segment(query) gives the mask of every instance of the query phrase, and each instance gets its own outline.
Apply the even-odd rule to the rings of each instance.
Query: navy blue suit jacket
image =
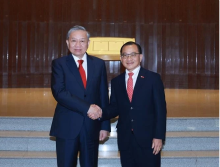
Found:
[[[91,56],[87,55],[87,85],[85,90],[83,84],[78,68],[71,53],[70,55],[59,58],[52,61],[52,78],[51,85],[52,93],[57,103],[53,119],[51,128],[50,135],[53,136],[66,139],[74,139],[78,135],[80,131],[82,126],[85,126],[89,136],[95,139],[99,139],[99,130],[105,130],[110,131],[110,122],[109,120],[102,122],[88,118],[87,112],[91,104],[96,104],[102,108],[109,104],[107,79],[106,70],[104,61],[98,58]]]
[[[136,83],[134,89],[132,98],[132,102],[130,102],[127,94],[125,80],[125,73],[118,76],[111,81],[111,91],[110,106],[104,109],[102,118],[103,120],[119,116],[117,125],[118,143],[119,150],[126,149],[129,144],[129,140],[131,133],[131,129],[132,129],[139,145],[143,147],[147,147],[151,148],[153,138],[165,140],[166,126],[166,104],[165,100],[164,87],[161,79],[159,74],[152,72],[141,67],[138,75]]]

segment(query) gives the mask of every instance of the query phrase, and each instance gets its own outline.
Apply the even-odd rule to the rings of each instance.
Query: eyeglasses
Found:
[[[137,53],[133,52],[129,54],[127,54],[123,53],[121,56],[122,59],[128,59],[128,57],[133,58],[137,57],[136,56],[136,55],[140,55],[140,53]]]
[[[71,45],[76,45],[78,43],[83,46],[84,46],[89,42],[87,40],[83,39],[78,40],[74,39],[72,39],[69,41],[73,44]]]

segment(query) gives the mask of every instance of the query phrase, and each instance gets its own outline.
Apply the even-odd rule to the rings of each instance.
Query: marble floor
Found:
[[[7,116],[30,117],[52,117],[53,115],[56,104],[56,102],[52,96],[50,88],[2,88],[0,91],[0,116]],[[167,116],[170,117],[219,117],[219,90],[195,89],[165,89],[166,100],[167,104]]]

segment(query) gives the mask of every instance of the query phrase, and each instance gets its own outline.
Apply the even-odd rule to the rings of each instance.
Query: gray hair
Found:
[[[66,39],[68,40],[71,33],[71,32],[79,30],[86,31],[88,40],[89,40],[90,36],[90,34],[84,27],[77,25],[73,27],[68,31]]]

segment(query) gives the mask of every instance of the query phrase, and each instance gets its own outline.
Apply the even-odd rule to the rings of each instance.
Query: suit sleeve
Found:
[[[66,90],[65,83],[65,76],[61,64],[60,66],[60,61],[56,60],[53,60],[52,63],[52,70],[51,85],[52,93],[57,102],[66,108],[75,112],[77,112],[84,115],[85,116],[87,116],[87,113],[90,106],[91,105],[78,97],[72,94],[68,91]]]
[[[110,101],[110,105],[103,109],[102,120],[104,120],[114,118],[119,115],[117,104],[117,100],[116,98],[114,82],[112,80],[111,85],[111,92]]]
[[[153,88],[153,99],[155,108],[156,116],[155,129],[154,138],[165,140],[166,126],[166,113],[167,115],[166,104],[165,98],[164,87],[162,81],[159,75],[158,73],[154,81]]]
[[[101,106],[100,106],[102,109],[108,106],[109,105],[109,101],[108,88],[107,77],[105,64],[103,61],[103,67],[101,79],[100,88],[100,96]],[[101,128],[101,130],[105,130],[110,132],[111,131],[110,124],[110,120],[104,120],[106,121],[102,121]]]

